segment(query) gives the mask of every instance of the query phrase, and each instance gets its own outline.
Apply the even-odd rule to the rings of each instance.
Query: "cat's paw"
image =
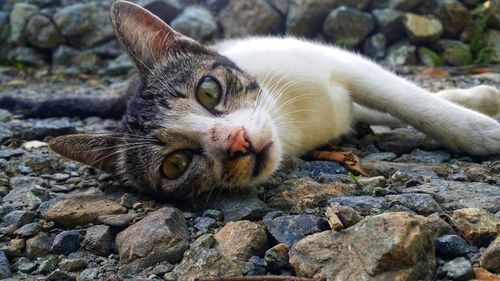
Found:
[[[462,139],[456,139],[456,143],[461,151],[474,155],[493,155],[500,154],[500,123],[491,118],[485,116],[483,118],[471,120],[469,124],[469,129]]]
[[[470,103],[477,106],[478,111],[489,116],[495,116],[500,114],[500,91],[494,87],[490,86],[482,85],[480,86],[474,87],[467,90],[470,93],[469,98],[471,100]]]

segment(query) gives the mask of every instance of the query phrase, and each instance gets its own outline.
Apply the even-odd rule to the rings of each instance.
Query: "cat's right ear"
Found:
[[[148,71],[154,68],[156,63],[160,63],[163,58],[171,53],[187,49],[202,49],[201,45],[195,41],[175,31],[159,18],[143,8],[133,3],[119,0],[112,4],[110,14],[116,35],[138,68],[143,71]]]

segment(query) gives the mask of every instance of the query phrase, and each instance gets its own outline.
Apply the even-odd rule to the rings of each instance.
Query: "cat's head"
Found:
[[[279,165],[281,154],[281,146],[274,123],[266,107],[270,101],[266,101],[264,91],[253,77],[243,71],[229,59],[189,38],[174,31],[157,17],[137,5],[118,0],[111,7],[111,17],[117,36],[137,67],[140,75],[135,96],[131,99],[124,120],[125,133],[68,135],[56,138],[50,142],[50,148],[67,157],[95,167],[115,175],[145,192],[162,194],[177,199],[185,199],[216,187],[238,187],[255,184],[267,178]]]

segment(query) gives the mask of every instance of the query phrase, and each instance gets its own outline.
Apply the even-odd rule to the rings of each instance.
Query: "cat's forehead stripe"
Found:
[[[242,73],[242,71],[235,63],[228,59],[224,57],[217,57],[212,64],[212,70],[220,67],[225,68],[236,71],[240,73]]]

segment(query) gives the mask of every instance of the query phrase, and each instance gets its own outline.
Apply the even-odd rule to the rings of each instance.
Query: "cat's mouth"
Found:
[[[273,145],[272,141],[266,145],[257,153],[255,153],[255,159],[253,167],[253,171],[252,173],[253,177],[257,177],[260,176],[267,166],[267,162],[269,159],[270,155],[270,151]]]

